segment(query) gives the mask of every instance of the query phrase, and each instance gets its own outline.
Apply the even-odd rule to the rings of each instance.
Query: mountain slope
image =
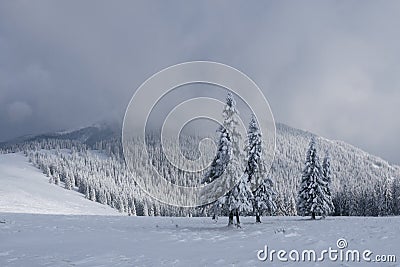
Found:
[[[276,152],[274,162],[271,171],[271,175],[275,181],[279,192],[282,210],[281,214],[290,214],[295,213],[295,201],[297,194],[297,189],[304,166],[305,154],[312,136],[317,137],[318,154],[321,160],[327,153],[331,159],[333,197],[337,215],[361,215],[370,216],[394,214],[399,214],[400,200],[400,166],[391,165],[386,161],[342,141],[330,140],[320,137],[308,132],[293,128],[283,124],[277,124]]]
[[[117,211],[105,205],[89,201],[83,197],[83,195],[77,192],[64,189],[48,182],[48,178],[28,162],[26,157],[21,154],[0,154],[0,212],[25,213],[56,214],[70,214],[93,215],[119,215]]]
[[[328,152],[331,159],[332,176],[333,180],[332,189],[336,215],[362,215],[367,216],[400,215],[400,167],[392,165],[378,157],[369,154],[353,146],[341,141],[334,141],[319,137],[314,134],[277,123],[277,129],[275,158],[269,174],[274,182],[278,192],[277,199],[277,215],[296,215],[296,203],[297,189],[304,166],[305,154],[311,137],[316,136],[319,156],[321,160]],[[103,125],[89,127],[73,131],[55,134],[52,138],[38,138],[14,144],[9,143],[2,149],[7,152],[24,151],[36,166],[46,173],[49,168],[64,180],[71,181],[79,192],[85,194],[86,198],[105,204],[125,212],[135,212],[139,215],[147,214],[176,215],[206,215],[208,210],[181,210],[163,205],[146,196],[135,184],[131,175],[124,164],[120,144],[120,136],[118,132],[110,127]],[[157,140],[150,136],[149,152],[152,156],[155,169],[160,173],[164,174],[167,180],[185,186],[191,186],[196,185],[196,176],[185,174],[167,163]],[[151,177],[150,182],[157,186],[158,182],[153,170],[138,159],[137,163],[138,173]],[[191,136],[183,141],[183,149],[192,153],[189,158],[196,155],[199,138]],[[96,142],[87,142],[87,140],[99,140]],[[208,152],[214,153],[211,147]]]

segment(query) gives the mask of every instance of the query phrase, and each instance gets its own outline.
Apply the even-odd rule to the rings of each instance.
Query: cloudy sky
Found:
[[[191,60],[212,60],[230,65],[248,74],[262,89],[269,101],[276,120],[298,128],[305,129],[329,138],[343,140],[394,163],[400,164],[400,125],[398,117],[400,110],[400,1],[203,1],[199,3],[190,1],[0,1],[0,141],[22,135],[83,126],[99,121],[120,121],[134,90],[152,74],[170,65]]]

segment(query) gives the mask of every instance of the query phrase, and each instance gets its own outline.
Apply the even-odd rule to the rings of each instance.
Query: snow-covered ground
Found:
[[[0,212],[32,213],[49,214],[71,214],[94,215],[120,215],[117,211],[105,205],[86,200],[83,195],[77,192],[64,189],[48,182],[48,178],[28,162],[26,157],[18,153],[16,154],[0,154]]]
[[[300,254],[305,250],[315,250],[319,257],[321,251],[330,247],[336,251],[338,239],[345,239],[349,246],[339,251],[356,250],[371,250],[373,254],[368,257],[374,260],[376,255],[397,255],[397,263],[370,263],[371,266],[400,266],[400,217],[367,218],[363,217],[330,217],[324,220],[313,221],[299,217],[265,217],[262,224],[254,224],[254,218],[242,218],[242,228],[226,227],[227,218],[220,218],[217,223],[208,218],[131,217],[125,216],[108,216],[120,214],[107,206],[86,200],[81,194],[48,183],[48,178],[30,164],[23,155],[19,154],[0,155],[0,266],[198,266],[354,266],[353,262],[340,261],[332,262],[326,254],[324,262],[280,262],[275,253],[274,260],[259,261],[256,253],[268,246],[269,251],[283,249],[289,252],[295,248]],[[361,261],[357,266],[365,266],[365,262]]]
[[[330,218],[314,221],[296,217],[281,217],[263,218],[263,224],[253,224],[254,218],[245,218],[242,228],[226,227],[226,218],[222,218],[216,223],[209,218],[132,217],[124,216],[74,216],[0,213],[0,266],[283,266],[278,260],[262,262],[257,259],[257,251],[263,249],[266,244],[271,249],[300,250],[313,249],[318,252],[328,248],[337,249],[336,241],[340,238],[345,238],[348,244],[347,249],[369,250],[373,252],[371,258],[378,254],[395,254],[400,257],[400,217],[376,218],[344,217]],[[354,266],[352,262],[333,262],[326,259],[325,262],[312,262],[290,263],[289,266]],[[400,266],[399,263],[370,263],[369,266]],[[363,262],[357,266],[363,266],[367,263]]]

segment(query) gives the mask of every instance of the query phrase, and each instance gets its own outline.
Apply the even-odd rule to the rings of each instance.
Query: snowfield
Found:
[[[254,218],[244,218],[242,228],[226,227],[227,218],[222,218],[216,223],[209,218],[185,218],[109,216],[86,216],[22,214],[0,213],[0,266],[280,266],[285,265],[275,260],[262,262],[257,259],[257,251],[263,249],[266,244],[272,250],[313,249],[317,252],[330,247],[337,249],[336,241],[343,237],[348,243],[348,249],[369,250],[373,252],[372,257],[378,254],[395,254],[400,258],[400,217],[374,218],[352,217],[330,217],[324,220],[313,221],[298,217],[264,217],[262,225],[253,223]],[[352,262],[332,262],[326,259],[325,262],[290,262],[289,266],[365,266],[365,262],[356,264]],[[400,266],[400,263],[371,263],[367,266]]]
[[[304,250],[315,250],[318,256],[323,249],[337,249],[337,239],[345,239],[348,245],[346,249],[358,249],[361,253],[367,249],[372,251],[371,259],[378,255],[395,255],[398,262],[384,263],[370,263],[369,266],[400,266],[400,217],[329,217],[323,220],[312,221],[306,218],[296,217],[264,217],[261,224],[254,224],[254,217],[242,218],[242,228],[227,227],[227,218],[222,217],[216,222],[208,218],[189,218],[118,216],[120,213],[106,206],[85,199],[82,194],[48,183],[48,178],[30,164],[22,154],[0,154],[0,266],[184,266],[354,266],[365,266],[365,262],[358,263],[342,261],[331,262],[327,256],[324,262],[280,262],[275,255],[273,260],[260,261],[257,257],[258,252],[268,246],[268,251],[284,249],[288,252],[295,249],[301,253]]]
[[[82,194],[71,190],[66,190],[59,186],[49,183],[46,176],[28,162],[27,158],[22,154],[18,153],[14,154],[0,154],[0,212],[29,213],[52,214],[71,214],[94,215],[119,215],[120,213],[108,206],[86,200]]]

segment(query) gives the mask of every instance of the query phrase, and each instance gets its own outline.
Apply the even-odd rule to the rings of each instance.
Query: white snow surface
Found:
[[[365,262],[358,263],[348,262],[295,262],[283,263],[276,261],[258,261],[256,252],[268,245],[269,249],[301,250],[312,249],[319,251],[330,248],[337,249],[336,243],[339,238],[347,239],[348,249],[370,250],[375,254],[400,256],[399,217],[374,218],[356,217],[330,217],[326,219],[313,221],[298,217],[264,217],[262,224],[254,224],[254,218],[243,218],[242,228],[226,227],[227,218],[221,218],[217,223],[208,218],[129,217],[125,216],[87,216],[22,214],[0,213],[0,266],[286,266],[366,266]],[[398,263],[369,263],[368,266],[400,266]]]
[[[66,190],[59,186],[49,183],[47,177],[37,169],[29,163],[26,157],[19,153],[0,154],[0,212],[27,213],[54,214],[108,215],[119,215],[119,212],[107,206],[85,199],[83,195],[73,190]]]

